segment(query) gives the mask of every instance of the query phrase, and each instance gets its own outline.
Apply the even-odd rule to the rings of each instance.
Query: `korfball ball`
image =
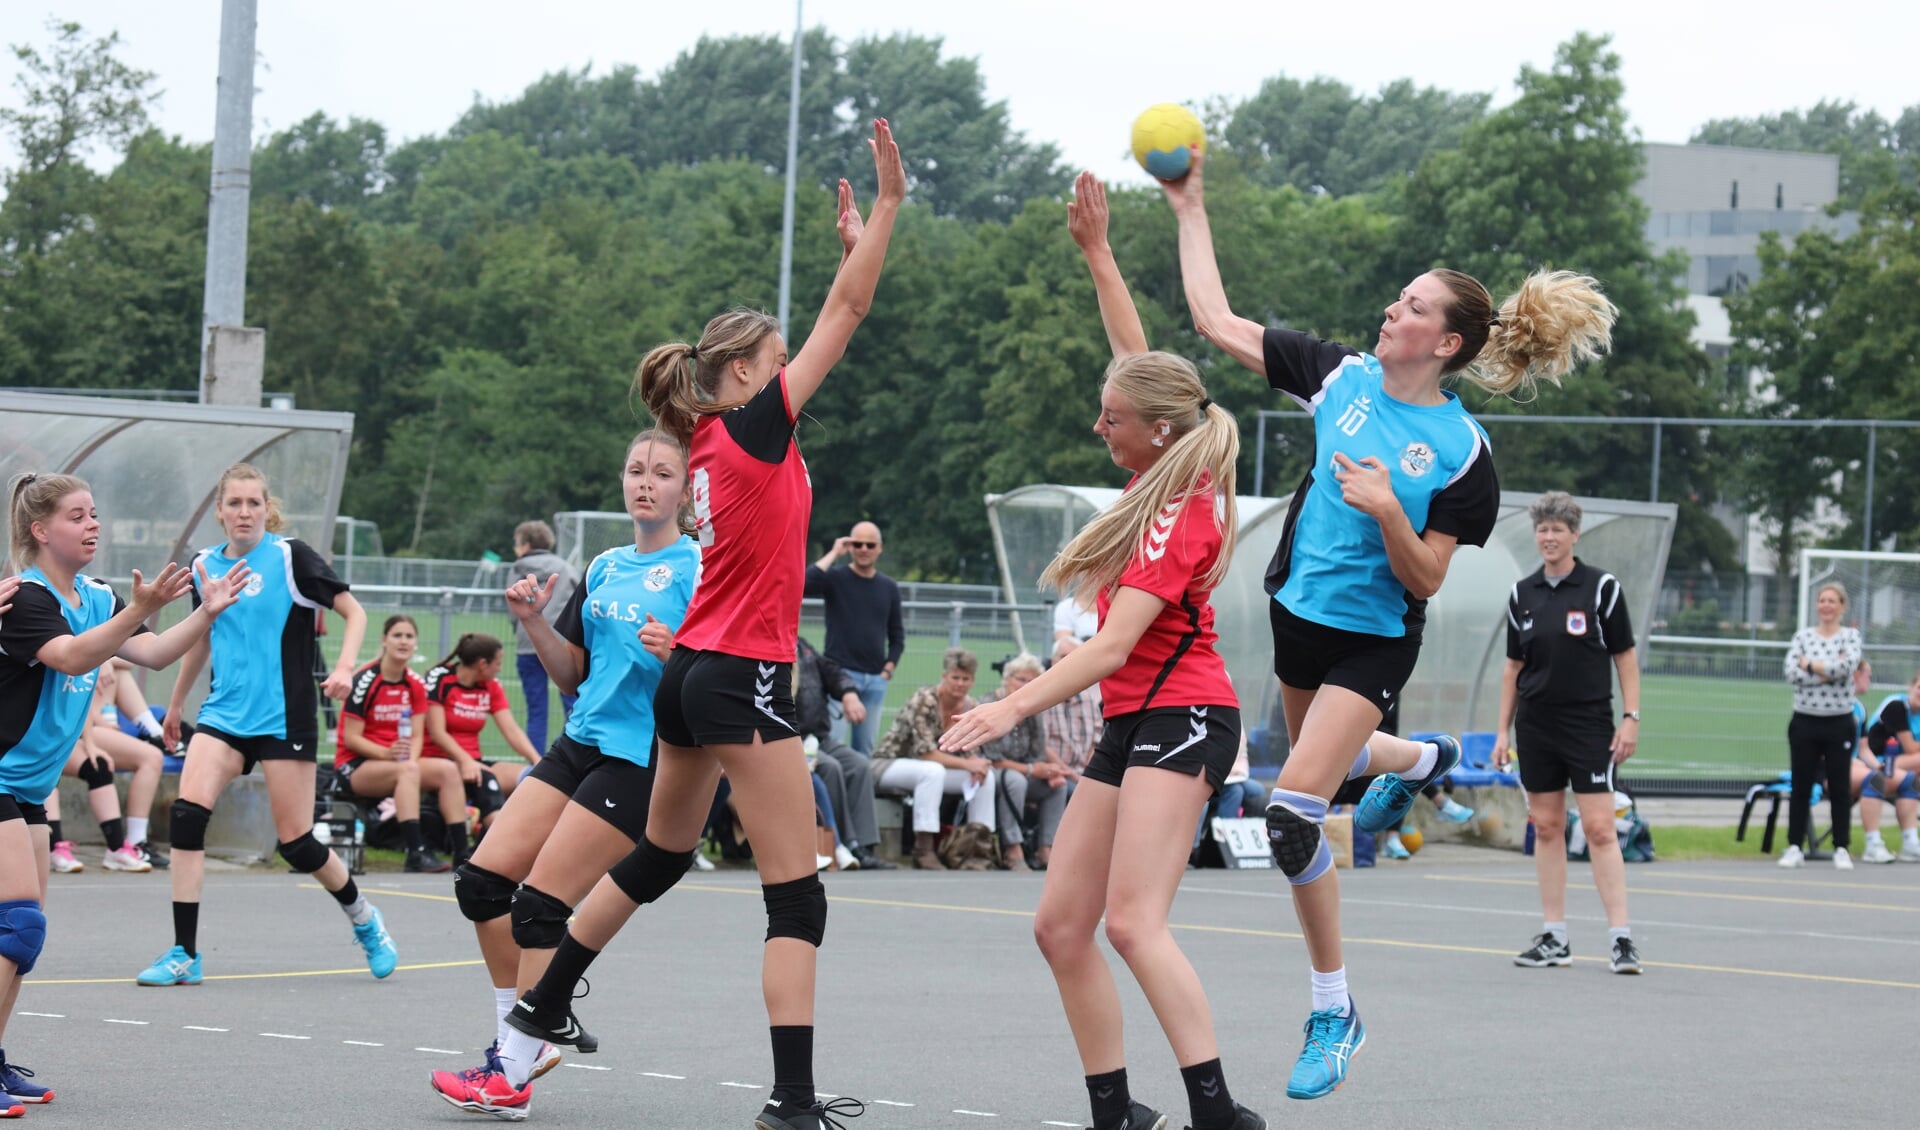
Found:
[[[1423,833],[1416,828],[1408,826],[1402,828],[1399,834],[1402,846],[1411,854],[1419,852],[1424,843]]]
[[[1150,107],[1135,120],[1132,131],[1132,148],[1135,158],[1149,174],[1160,180],[1176,180],[1186,175],[1191,168],[1193,155],[1204,151],[1205,135],[1201,122],[1191,111],[1175,103],[1162,103]]]

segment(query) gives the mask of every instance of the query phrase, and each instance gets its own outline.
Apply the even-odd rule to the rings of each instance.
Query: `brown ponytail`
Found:
[[[473,664],[499,656],[503,649],[501,641],[489,633],[464,633],[457,641],[453,651],[437,665],[452,671],[460,666]]]
[[[658,424],[678,439],[684,451],[688,448],[696,424],[702,416],[715,414],[723,408],[717,403],[726,366],[734,360],[753,357],[767,336],[778,332],[778,320],[762,311],[736,307],[712,319],[705,327],[697,347],[676,341],[656,346],[645,355],[636,372],[633,386]]]

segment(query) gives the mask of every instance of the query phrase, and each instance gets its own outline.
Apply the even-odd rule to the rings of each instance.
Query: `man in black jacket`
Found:
[[[839,665],[814,649],[803,637],[797,644],[794,697],[799,732],[803,738],[817,741],[819,751],[813,769],[820,777],[835,812],[843,845],[859,868],[874,870],[894,870],[894,865],[879,858],[873,849],[878,840],[872,767],[869,757],[832,738],[828,700],[839,701],[849,721],[857,726],[866,714],[857,685]]]

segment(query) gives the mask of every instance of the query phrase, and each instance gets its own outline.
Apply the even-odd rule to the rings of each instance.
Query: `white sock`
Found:
[[[1563,944],[1567,944],[1568,936],[1566,922],[1543,922],[1543,931],[1553,937],[1555,941]]]
[[[370,903],[361,895],[351,904],[342,906],[343,910],[355,926],[364,925],[371,920],[373,911]]]
[[[1908,828],[1901,831],[1901,842],[1903,847],[1920,847],[1920,828]]]
[[[517,990],[512,987],[502,989],[495,987],[494,991],[496,1014],[496,1046],[504,1047],[512,1031],[505,1023],[505,1019],[511,1010],[517,998]]]
[[[507,1029],[505,1040],[498,1055],[510,1084],[517,1088],[524,1087],[531,1077],[542,1047],[542,1041],[513,1029]]]
[[[1424,778],[1432,773],[1437,765],[1439,749],[1436,743],[1424,742],[1420,744],[1421,751],[1419,757],[1411,768],[1401,775],[1402,779],[1410,781]]]
[[[1344,966],[1335,971],[1326,974],[1317,970],[1312,970],[1312,998],[1314,1011],[1322,1011],[1337,1008],[1344,1017],[1350,1010],[1350,1001]]]
[[[131,844],[141,844],[146,842],[149,822],[149,818],[141,817],[127,817],[125,823],[126,841]]]
[[[1631,930],[1630,926],[1624,926],[1620,927],[1610,927],[1608,932],[1610,944],[1619,940],[1631,937]]]
[[[144,736],[151,738],[163,737],[164,732],[162,724],[155,718],[150,707],[147,714],[135,718],[135,724]]]

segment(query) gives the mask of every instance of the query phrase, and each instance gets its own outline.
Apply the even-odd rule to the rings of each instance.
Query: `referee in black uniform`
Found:
[[[1517,733],[1519,772],[1535,831],[1534,855],[1544,917],[1543,931],[1514,962],[1525,967],[1569,966],[1572,961],[1566,927],[1566,789],[1572,788],[1587,839],[1594,880],[1609,921],[1611,969],[1616,973],[1640,973],[1639,959],[1628,923],[1624,867],[1615,829],[1614,768],[1634,753],[1639,725],[1639,674],[1627,604],[1616,578],[1573,557],[1583,512],[1565,492],[1548,492],[1529,508],[1542,567],[1513,585],[1507,609],[1507,651],[1494,756],[1495,768],[1504,769],[1510,759],[1509,735]],[[1625,710],[1617,727],[1612,714],[1612,682],[1617,671]]]

